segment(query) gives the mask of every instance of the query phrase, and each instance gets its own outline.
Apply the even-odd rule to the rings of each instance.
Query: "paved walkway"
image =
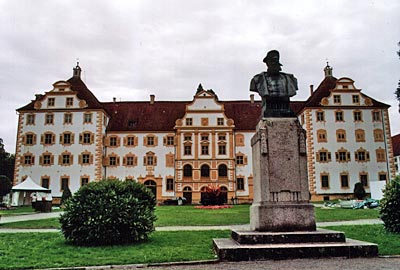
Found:
[[[37,220],[51,218],[60,216],[62,212],[52,212],[48,213],[39,213],[27,214],[19,215],[5,216],[1,216],[0,220],[0,224],[15,222],[31,220]]]
[[[215,230],[229,230],[233,229],[240,230],[249,230],[249,224],[245,224],[243,225],[235,225],[213,226],[176,226],[156,227],[156,231],[186,231]],[[25,215],[11,216],[5,216],[0,219],[0,224],[21,221],[36,220],[50,218],[59,217],[62,212],[53,212],[49,213],[38,213]],[[378,224],[384,224],[380,219],[362,219],[360,220],[347,221],[325,222],[317,222],[317,227],[337,226],[346,225],[355,225]],[[9,229],[0,227],[0,233],[14,233],[19,232],[24,233],[35,232],[59,232],[59,229]]]

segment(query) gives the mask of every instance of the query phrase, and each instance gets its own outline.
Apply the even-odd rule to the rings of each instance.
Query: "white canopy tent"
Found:
[[[16,185],[11,189],[12,193],[12,206],[28,205],[31,204],[31,194],[34,193],[38,193],[41,197],[45,197],[47,193],[51,192],[52,191],[39,185],[34,182],[31,177],[28,176],[24,181]]]

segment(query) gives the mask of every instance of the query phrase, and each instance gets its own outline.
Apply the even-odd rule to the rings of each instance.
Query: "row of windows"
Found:
[[[342,103],[341,96],[342,95],[333,95],[333,100],[334,104],[340,104]],[[352,95],[352,103],[355,104],[359,104],[360,102],[360,96],[358,95]]]
[[[78,157],[78,164],[83,165],[88,165],[93,164],[94,155],[87,151],[83,151]],[[43,166],[50,166],[54,164],[54,155],[47,151],[39,156],[39,164]],[[59,155],[58,164],[64,166],[68,166],[73,164],[73,156],[70,152],[66,151]],[[104,158],[103,163],[104,166],[120,166],[120,157],[115,154],[111,154]],[[129,153],[122,158],[123,166],[138,166],[138,160],[137,156],[131,153]],[[148,152],[143,158],[143,166],[157,166],[157,158],[153,152]],[[32,153],[28,152],[23,155],[21,163],[25,166],[30,166],[35,164],[35,157]],[[247,165],[247,158],[244,154],[240,153],[236,155],[236,165]],[[174,155],[171,153],[166,155],[166,167],[174,167]]]
[[[66,97],[65,101],[65,105],[66,107],[70,107],[74,105],[73,104],[74,98],[72,97]],[[55,105],[55,98],[48,98],[47,101],[47,107],[54,107]]]
[[[341,188],[345,188],[346,189],[351,187],[349,185],[350,181],[350,177],[348,173],[347,172],[344,172],[340,173],[339,178]],[[320,176],[321,188],[324,189],[329,189],[330,187],[330,177],[329,173],[321,173]],[[368,174],[367,172],[361,172],[359,175],[359,182],[361,182],[364,187],[369,187],[369,183]],[[386,172],[379,172],[378,177],[379,181],[385,181],[387,180],[387,176]]]
[[[70,145],[74,143],[75,139],[75,134],[71,132],[67,131],[62,133],[59,136],[59,143],[65,145]],[[41,135],[40,144],[45,145],[52,145],[56,143],[56,135],[52,132],[48,131],[50,132],[46,132]],[[93,133],[89,131],[86,131],[79,134],[79,143],[82,144],[93,144],[94,142],[94,133]],[[24,145],[35,145],[36,143],[37,137],[36,139],[36,134],[29,132],[22,136],[22,140]]]
[[[54,122],[55,118],[54,113],[46,113],[44,119],[44,124],[47,125],[54,125]],[[64,113],[63,120],[63,124],[73,124],[73,113]],[[26,124],[29,125],[35,125],[36,121],[36,115],[34,114],[28,114],[26,120]],[[91,124],[92,122],[92,113],[84,113],[83,116],[83,124]]]
[[[354,112],[353,110],[353,121],[356,122],[362,122],[363,120],[363,112],[359,110],[355,110]],[[339,111],[335,111],[335,120],[338,122],[345,122],[344,113],[342,110],[337,110]],[[380,111],[372,111],[372,121],[377,122],[381,121],[382,120],[381,113]],[[316,111],[316,121],[320,122],[324,122],[325,120],[325,111]]]
[[[66,176],[64,176],[60,178],[60,191],[64,191],[65,189],[69,188],[70,184],[70,178]],[[236,179],[236,184],[237,190],[244,190],[245,188],[245,181],[243,177],[240,177]],[[50,188],[50,177],[44,175],[41,179],[41,186],[48,189]],[[174,179],[172,178],[167,178],[166,181],[166,190],[169,191],[173,191],[174,189]],[[89,177],[87,176],[81,176],[80,179],[80,185],[83,186],[89,183]],[[153,186],[157,184],[153,181],[146,181],[144,184],[147,186]]]
[[[186,118],[185,121],[186,126],[193,126],[193,118]],[[224,118],[217,118],[217,125],[219,126],[223,126],[225,122]],[[208,118],[202,118],[201,121],[201,125],[206,126],[208,125]]]
[[[218,155],[226,155],[227,153],[227,149],[225,144],[219,144],[218,147]],[[192,155],[192,146],[191,144],[187,145],[188,144],[184,145],[184,155]],[[201,145],[201,155],[209,155],[209,145],[207,144],[203,145]]]
[[[327,150],[323,148],[322,149],[316,152],[316,159],[318,162],[325,163],[330,162],[332,159],[331,154],[332,153]],[[347,162],[351,161],[351,155],[349,151],[343,148],[342,148],[335,152],[335,157],[337,162]],[[355,161],[360,162],[366,162],[370,161],[370,156],[369,151],[366,150],[362,148],[361,148],[354,152]],[[379,162],[386,162],[386,152],[384,149],[380,148],[376,150],[376,161]]]
[[[218,176],[221,177],[227,177],[228,175],[228,169],[227,165],[223,164],[222,164],[218,166]],[[201,177],[210,177],[210,169],[209,165],[205,164],[200,167],[200,173]],[[191,165],[190,164],[186,164],[183,168],[183,176],[186,177],[192,177],[193,175],[193,169]]]
[[[66,132],[61,133],[59,139],[60,144],[69,145],[74,143],[74,136],[75,134],[69,131],[64,131]],[[104,145],[110,147],[119,147],[121,142],[121,138],[117,136],[112,135],[105,138]],[[79,141],[82,144],[90,144],[94,142],[94,134],[88,131],[87,131],[80,134]],[[50,145],[55,143],[55,134],[51,132],[45,132],[41,137],[41,144]],[[134,135],[128,135],[123,138],[123,146],[131,146],[133,147],[138,146],[138,137]],[[36,134],[29,132],[22,136],[22,140],[24,145],[36,145]],[[148,135],[143,138],[143,146],[158,146],[158,137],[154,135]],[[201,135],[202,145],[202,155],[208,155],[208,135]],[[163,137],[163,142],[165,146],[175,146],[175,139],[174,135],[167,135]],[[240,146],[244,146],[244,140],[243,135],[239,134],[237,140]],[[192,138],[191,135],[185,135],[184,138],[186,144],[189,144]],[[221,135],[221,133],[218,137],[219,142],[222,143],[226,140],[226,135]],[[223,145],[219,150],[221,154],[225,151],[226,154],[226,149]],[[189,156],[191,153],[191,149],[187,152]]]
[[[321,143],[328,142],[327,130],[323,129],[318,129],[317,132],[317,142]],[[339,142],[347,142],[346,130],[342,129],[338,129],[337,131],[336,129],[336,141]],[[384,140],[384,133],[382,129],[374,129],[373,134],[375,143],[376,142],[383,142]],[[362,129],[356,129],[355,132],[355,141],[358,142],[364,142],[366,141],[365,136],[365,131]]]
[[[70,152],[66,151],[65,151],[59,155],[58,156],[58,165],[65,166],[69,166],[73,164],[74,157]],[[44,166],[49,166],[54,165],[54,155],[49,152],[44,152],[43,154],[39,156],[39,165]],[[81,153],[78,157],[78,164],[83,165],[89,165],[93,164],[93,156],[90,152],[86,151]],[[23,154],[21,162],[23,166],[31,166],[35,164],[35,157],[32,153],[27,153]]]

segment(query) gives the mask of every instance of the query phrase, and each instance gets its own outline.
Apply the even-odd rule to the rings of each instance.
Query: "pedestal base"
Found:
[[[250,229],[256,231],[284,232],[297,231],[315,231],[316,227],[314,215],[314,209],[313,205],[307,202],[301,203],[297,203],[293,202],[289,203],[283,203],[266,202],[262,203],[254,203],[250,209]]]
[[[279,233],[267,232],[239,231],[232,231],[232,239],[213,239],[214,248],[220,260],[225,261],[245,261],[268,260],[286,259],[309,258],[338,257],[356,258],[357,257],[374,257],[378,256],[378,245],[351,239],[346,240],[343,233],[326,230],[319,230],[311,232],[283,232]]]

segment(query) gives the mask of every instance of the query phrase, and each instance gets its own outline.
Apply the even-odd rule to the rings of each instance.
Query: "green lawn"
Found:
[[[230,231],[181,231],[179,232],[153,232],[148,242],[131,245],[106,247],[76,247],[65,243],[63,236],[59,233],[0,234],[0,269],[27,269],[45,267],[64,267],[115,264],[113,265],[183,261],[215,259],[212,249],[212,238],[226,238],[230,236]],[[344,231],[347,237],[379,244],[379,255],[400,255],[400,234],[387,233],[381,225],[364,225],[362,226],[338,226],[328,228],[333,230]]]
[[[34,213],[34,209],[30,206],[21,206],[23,207],[18,207],[7,210],[0,210],[0,215],[3,216],[21,215],[24,214],[32,214]]]
[[[192,206],[160,206],[156,208],[156,214],[158,218],[154,226],[193,226],[216,225],[224,225],[247,224],[249,223],[249,205],[236,205],[232,208],[212,210],[208,209],[197,209]],[[334,221],[341,221],[363,219],[372,219],[379,218],[379,211],[376,209],[345,209],[337,208],[323,209],[316,207],[315,209],[317,222]],[[17,222],[4,224],[0,224],[0,228],[59,228],[58,218],[51,218],[42,220]]]
[[[378,245],[379,251],[379,255],[400,255],[400,234],[390,233],[385,230],[383,225],[354,225],[350,226],[338,226],[326,227],[323,229],[328,229],[345,232],[346,238],[350,238],[374,243]]]
[[[229,237],[230,231],[199,231],[193,232],[181,231],[179,232],[154,232],[148,242],[125,246],[99,247],[77,247],[66,244],[62,235],[58,233],[0,234],[0,269],[23,269],[42,268],[91,265],[128,264],[182,261],[214,259],[215,257],[212,248],[212,239]]]
[[[363,219],[376,219],[380,217],[378,208],[372,209],[356,209],[334,208],[321,208],[315,207],[316,222],[340,221],[345,221]]]
[[[159,218],[156,222],[156,226],[179,226],[202,225],[222,225],[245,224],[249,223],[249,205],[236,205],[232,208],[218,209],[197,209],[193,206],[161,206],[156,208],[156,216]]]

